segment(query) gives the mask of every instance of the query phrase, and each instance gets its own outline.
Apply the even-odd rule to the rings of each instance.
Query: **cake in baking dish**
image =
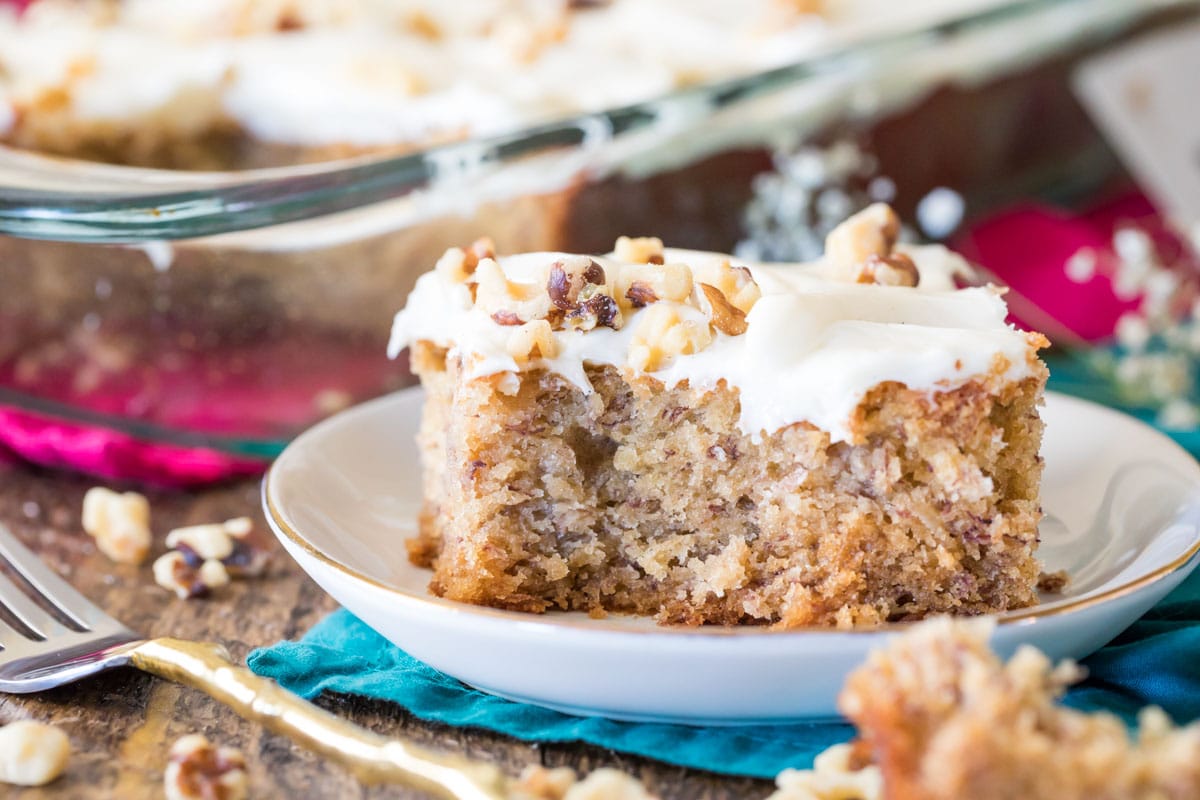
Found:
[[[420,435],[425,504],[419,535],[407,544],[412,561],[432,568],[431,591],[454,600],[533,612],[563,609],[655,615],[663,623],[852,627],[939,613],[976,614],[1030,605],[1036,601],[1041,422],[1038,413],[1047,371],[1035,354],[1046,339],[1008,327],[1001,292],[993,287],[955,288],[954,274],[967,266],[943,248],[896,245],[899,224],[890,208],[876,204],[832,232],[824,259],[808,265],[743,264],[721,254],[666,249],[655,239],[620,239],[609,256],[533,253],[497,258],[486,241],[451,250],[421,279],[394,325],[392,355],[407,347],[427,395]]]

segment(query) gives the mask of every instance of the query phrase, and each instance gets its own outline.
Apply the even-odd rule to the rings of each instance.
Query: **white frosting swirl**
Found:
[[[919,391],[951,390],[977,377],[995,374],[1006,383],[1030,376],[1038,362],[1028,335],[1006,324],[1007,307],[993,287],[954,288],[953,274],[970,270],[962,259],[939,246],[899,247],[915,260],[922,275],[919,289],[845,283],[832,278],[830,266],[821,261],[808,264],[748,264],[763,294],[746,317],[747,332],[736,337],[717,332],[711,345],[695,354],[676,356],[669,365],[650,374],[671,387],[685,380],[693,387],[714,387],[722,381],[740,392],[742,432],[756,437],[804,420],[829,433],[834,442],[850,440],[850,418],[867,393],[880,383],[894,381]],[[432,271],[421,278],[395,321],[388,353],[393,357],[413,342],[424,340],[470,355],[465,377],[473,378],[523,369],[505,346],[512,329],[498,324],[472,302],[468,288]],[[610,364],[629,370],[628,355],[637,318],[645,309],[628,312],[621,330],[557,331],[558,355],[525,366],[553,370],[586,392],[593,391],[584,371],[584,364]],[[509,279],[526,282],[544,273],[545,267],[565,253],[531,253],[499,259]],[[688,263],[700,282],[730,258],[724,254],[667,249],[667,263]],[[607,270],[618,268],[621,263],[611,255],[595,258]]]

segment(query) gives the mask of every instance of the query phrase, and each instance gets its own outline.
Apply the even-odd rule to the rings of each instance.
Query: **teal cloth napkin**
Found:
[[[421,719],[456,726],[482,728],[530,741],[580,741],[687,767],[771,779],[785,767],[808,768],[817,752],[853,736],[853,728],[837,722],[729,727],[697,727],[663,724],[618,722],[596,718],[576,717],[487,695],[425,665],[394,646],[347,611],[339,610],[318,624],[298,642],[284,642],[251,652],[247,662],[254,672],[273,678],[298,695],[311,699],[325,691],[393,701]],[[1105,648],[1085,661],[1090,677],[1068,694],[1067,704],[1085,710],[1108,709],[1131,722],[1144,704],[1159,704],[1180,723],[1200,718],[1200,593],[1200,569],[1167,598]]]

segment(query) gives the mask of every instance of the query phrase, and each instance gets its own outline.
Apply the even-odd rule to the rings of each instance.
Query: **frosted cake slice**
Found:
[[[1047,372],[1035,353],[1046,339],[1008,327],[1002,294],[993,287],[955,288],[954,276],[967,266],[943,248],[897,246],[898,221],[887,206],[872,206],[832,232],[824,259],[808,265],[748,265],[722,254],[664,249],[656,239],[621,239],[606,257],[537,252],[497,259],[486,241],[450,251],[422,278],[394,324],[392,355],[406,349],[428,395],[420,432],[425,502],[420,534],[407,544],[412,561],[432,568],[431,592],[454,600],[533,612],[558,609],[649,614],[666,623],[860,626],[939,613],[977,614],[1031,605],[1036,601],[1041,421],[1037,413]]]

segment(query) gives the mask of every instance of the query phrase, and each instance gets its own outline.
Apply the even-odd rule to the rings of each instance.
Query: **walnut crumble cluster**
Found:
[[[667,262],[661,239],[621,237],[615,244],[614,257],[625,263],[606,267],[588,256],[565,256],[547,265],[540,280],[525,282],[511,280],[498,263],[491,240],[480,239],[468,248],[450,248],[434,268],[452,282],[466,285],[471,291],[472,302],[500,326],[511,327],[506,350],[520,364],[557,357],[562,347],[554,334],[564,331],[588,331],[598,328],[623,329],[632,311],[646,309],[636,320],[629,357],[630,366],[647,373],[666,367],[675,355],[698,353],[712,343],[717,332],[734,337],[746,332],[746,316],[762,294],[749,269],[726,261],[707,283],[697,280],[688,264]]]

